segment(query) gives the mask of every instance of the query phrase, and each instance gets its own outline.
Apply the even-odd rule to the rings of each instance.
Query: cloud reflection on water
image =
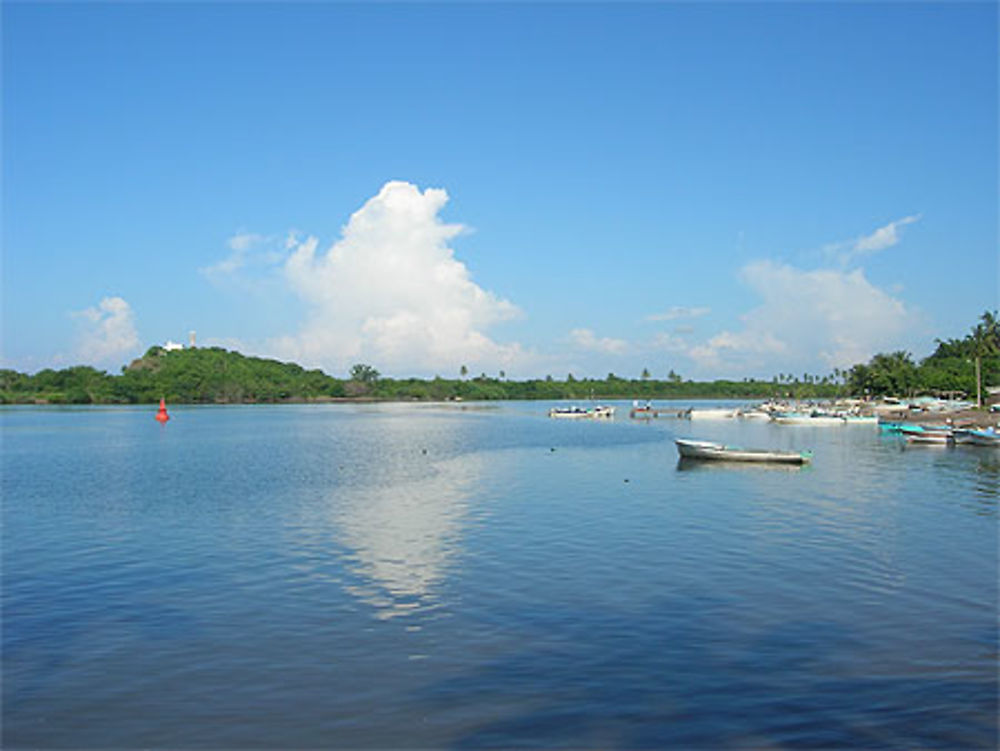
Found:
[[[376,609],[377,618],[388,619],[433,607],[437,599],[436,594],[460,554],[462,535],[468,513],[467,498],[481,471],[481,461],[475,456],[464,456],[435,464],[430,475],[417,478],[407,477],[405,470],[388,466],[382,471],[378,485],[351,488],[338,492],[333,521],[338,542],[350,551],[345,557],[347,571],[361,578],[361,583],[346,584],[345,590]]]

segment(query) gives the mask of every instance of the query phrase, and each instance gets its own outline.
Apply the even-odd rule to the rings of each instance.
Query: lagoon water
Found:
[[[997,744],[998,511],[1000,451],[970,447],[908,447],[870,427],[809,428],[734,421],[628,420],[626,403],[612,422],[547,420],[542,402],[495,405],[325,405],[174,408],[165,427],[145,408],[2,408],[3,748],[603,748],[995,748]],[[774,448],[814,449],[814,464],[803,469],[679,464],[672,439],[683,435]]]

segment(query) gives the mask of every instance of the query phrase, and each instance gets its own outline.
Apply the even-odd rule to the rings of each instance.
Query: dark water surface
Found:
[[[489,408],[427,405],[179,408],[162,428],[149,409],[2,409],[3,747],[8,748],[686,748],[996,748],[999,451],[972,447],[911,449],[869,427],[814,428],[738,422],[628,421],[626,404],[611,423],[548,420],[544,403],[511,403]],[[751,446],[815,450],[814,464],[804,469],[678,465],[673,436],[715,438]]]

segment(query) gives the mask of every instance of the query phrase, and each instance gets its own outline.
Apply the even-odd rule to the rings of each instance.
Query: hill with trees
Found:
[[[58,370],[46,369],[32,375],[0,369],[0,404],[127,404],[154,403],[162,397],[173,403],[210,404],[306,402],[346,400],[425,400],[688,399],[756,399],[775,398],[814,399],[853,396],[948,394],[972,396],[1000,382],[1000,330],[995,312],[986,312],[964,339],[938,340],[935,352],[917,364],[907,351],[876,354],[869,362],[824,376],[780,374],[767,381],[758,379],[699,381],[686,380],[671,370],[665,380],[655,379],[646,368],[639,378],[624,378],[610,372],[604,379],[581,378],[508,380],[505,375],[468,377],[468,369],[463,364],[456,379],[384,378],[373,365],[355,364],[343,380],[318,370],[265,358],[250,357],[220,348],[192,348],[170,351],[154,346],[115,376],[85,365]]]

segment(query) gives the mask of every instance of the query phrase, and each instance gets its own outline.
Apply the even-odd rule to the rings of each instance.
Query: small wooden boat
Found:
[[[982,430],[973,430],[969,431],[969,442],[976,446],[996,447],[1000,447],[1000,433],[991,428]]]
[[[973,429],[965,428],[953,428],[953,439],[956,444],[972,444],[973,440],[972,435]]]
[[[776,413],[772,419],[776,423],[784,425],[830,426],[845,424],[844,418],[840,416],[823,413],[786,413]]]
[[[661,410],[653,407],[652,403],[648,401],[644,405],[640,405],[639,400],[634,400],[629,415],[632,419],[642,419],[647,420],[660,417]]]
[[[843,416],[844,424],[847,425],[879,425],[879,420],[877,416],[859,415],[854,415],[848,414]]]
[[[691,419],[727,419],[735,417],[737,411],[733,408],[692,408],[681,414],[682,416]]]
[[[809,451],[796,452],[786,452],[769,450],[740,448],[712,442],[688,439],[674,439],[681,458],[690,459],[715,460],[739,462],[757,462],[791,464],[803,464],[809,462],[813,456]]]
[[[884,433],[900,433],[905,424],[897,421],[890,421],[879,418],[878,423],[879,430]]]
[[[954,443],[954,435],[952,429],[931,429],[925,428],[921,430],[904,430],[903,433],[907,442],[913,444],[948,445]]]

